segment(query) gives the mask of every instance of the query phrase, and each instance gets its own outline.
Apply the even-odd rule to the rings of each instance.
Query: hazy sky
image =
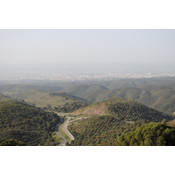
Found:
[[[72,30],[70,29],[64,30],[14,30],[0,30],[0,64],[13,63],[17,64],[22,63],[32,64],[39,63],[157,63],[166,63],[175,64],[175,30],[127,30],[129,29],[121,30],[117,29],[107,30],[98,29],[92,30]]]

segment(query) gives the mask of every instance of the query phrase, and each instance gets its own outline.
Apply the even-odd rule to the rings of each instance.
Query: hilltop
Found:
[[[60,90],[60,92],[66,92],[72,95],[74,95],[87,100],[88,101],[94,103],[92,102],[96,102],[97,99],[99,94],[104,94],[102,93],[106,90],[109,90],[105,87],[100,85],[92,84],[81,84],[77,85],[74,85],[70,87]]]
[[[111,115],[116,117],[119,119],[134,121],[138,121],[139,120],[141,121],[146,120],[159,122],[165,119],[171,120],[172,118],[171,116],[164,114],[146,106],[142,104],[132,100],[127,100],[121,97],[116,97],[118,98],[111,98],[106,100],[102,102],[98,102],[93,104],[91,104],[84,108],[82,108],[73,112],[73,113],[80,114],[102,114]]]

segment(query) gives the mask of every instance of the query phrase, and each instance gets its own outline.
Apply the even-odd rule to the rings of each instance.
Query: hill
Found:
[[[55,85],[48,86],[50,85],[35,85],[29,84],[31,85],[27,84],[12,84],[8,85],[1,85],[0,88],[0,92],[2,92],[6,94],[10,94],[9,95],[17,93],[26,91],[27,90],[36,89],[40,90],[47,91],[55,92],[61,90],[62,88],[56,85],[54,86]]]
[[[140,79],[132,78],[118,79],[114,80],[98,81],[92,83],[103,86],[109,89],[117,89],[125,87],[138,87],[150,85],[158,85],[170,83],[175,83],[175,77],[159,77],[155,78],[138,78]]]
[[[87,103],[86,100],[82,99],[83,98],[76,97],[67,93],[53,92],[44,91],[40,90],[29,90],[15,94],[11,94],[11,98],[12,97],[19,100],[23,100],[32,105],[34,105],[37,107],[47,107],[48,109],[48,105],[50,108],[54,108],[63,107],[68,104],[72,104],[74,102],[80,102],[80,100],[82,104],[86,104]]]
[[[74,95],[82,98],[85,99],[90,102],[95,102],[97,98],[98,94],[104,93],[102,92],[105,90],[106,90],[108,89],[103,86],[92,84],[80,84],[78,85],[74,85],[70,87],[60,90],[60,92],[66,92],[72,95]]]
[[[73,112],[73,113],[82,114],[101,114],[112,115],[118,118],[119,119],[134,121],[141,121],[146,120],[159,122],[165,119],[171,120],[173,118],[169,115],[164,114],[161,112],[159,112],[142,104],[132,100],[127,100],[121,97],[116,97],[118,98],[111,98],[106,100],[102,102],[98,102],[93,104],[91,104],[86,107]]]
[[[125,99],[121,97],[111,98],[104,101],[91,104],[86,107],[73,112],[77,114],[87,114],[92,115],[97,114],[89,119],[84,119],[77,122],[67,127],[72,134],[75,138],[75,140],[71,142],[70,146],[78,146],[83,145],[90,146],[94,145],[95,146],[103,146],[116,145],[117,138],[121,135],[133,131],[143,124],[148,122],[153,121],[159,122],[165,119],[168,120],[172,120],[171,116],[164,114],[135,101]]]
[[[99,116],[97,115],[90,118],[86,119],[79,120],[78,122],[68,126],[69,131],[71,132],[75,139],[76,140],[71,141],[71,146],[106,146],[115,145],[118,137],[122,134],[126,133],[130,131],[134,131],[137,128],[143,124],[143,122],[129,123],[127,123],[122,120],[117,119],[116,117],[107,115],[105,116]]]
[[[56,145],[59,143],[53,139],[51,135],[54,131],[55,127],[58,123],[59,121],[59,117],[54,113],[52,113],[46,112],[41,109],[13,100],[9,100],[9,101],[0,102],[0,138],[3,138],[4,140],[15,139],[18,141],[22,141],[24,144],[29,145]]]
[[[79,92],[79,87],[83,87],[83,85],[78,85],[69,88],[69,91],[70,94],[75,93],[76,95],[77,96],[85,99],[92,103],[96,102],[100,102],[112,97],[122,97],[126,99],[133,100],[135,100],[147,106],[155,109],[168,114],[172,114],[175,110],[175,83],[171,83],[167,84],[155,85],[150,85],[139,87],[125,87],[117,89],[107,89],[101,86],[100,85],[101,88],[94,90],[96,86],[92,85],[88,85],[88,86],[84,85],[84,87],[89,87],[86,89],[81,88],[81,93],[77,93]],[[62,91],[66,91],[68,90],[64,89]],[[74,91],[70,90],[74,88]]]

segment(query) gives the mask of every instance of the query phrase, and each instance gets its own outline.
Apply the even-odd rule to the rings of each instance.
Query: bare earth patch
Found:
[[[106,106],[104,105],[100,105],[102,106],[96,106],[92,107],[94,106],[90,107],[85,107],[83,111],[79,110],[75,111],[74,113],[89,114],[104,114],[106,110]]]

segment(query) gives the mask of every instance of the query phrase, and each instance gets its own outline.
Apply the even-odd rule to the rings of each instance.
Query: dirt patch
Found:
[[[175,119],[173,120],[165,123],[168,125],[172,125],[171,126],[175,127]]]
[[[85,107],[83,111],[77,110],[76,113],[87,114],[104,114],[105,113],[107,109],[105,105],[100,105],[102,106],[97,106]]]

